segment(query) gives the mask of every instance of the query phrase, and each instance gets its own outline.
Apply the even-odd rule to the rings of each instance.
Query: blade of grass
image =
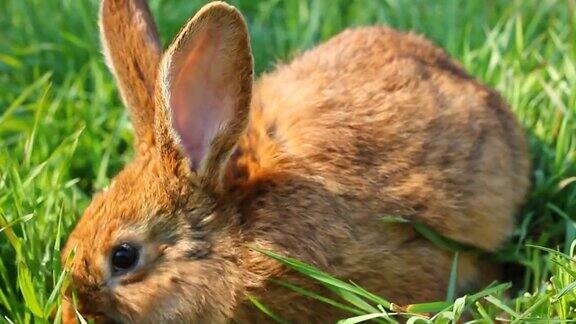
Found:
[[[520,315],[509,307],[510,306],[505,305],[503,302],[496,298],[491,295],[484,297],[484,299],[491,303],[502,310],[517,319]]]
[[[257,307],[260,311],[267,315],[276,322],[279,323],[287,324],[290,323],[282,319],[276,315],[263,304],[255,297],[250,295],[247,295],[247,297],[253,305]]]
[[[295,285],[284,281],[272,279],[271,281],[277,284],[296,292],[301,295],[315,299],[334,307],[355,315],[362,315],[363,313],[362,311],[356,308],[348,306],[333,300]]]
[[[366,298],[372,301],[377,302],[389,310],[390,303],[380,297],[378,301],[373,300],[371,294],[365,294],[363,290],[359,289],[355,286],[336,279],[325,273],[315,268],[304,263],[291,258],[282,256],[274,252],[270,251],[253,248],[254,250],[259,252],[288,266],[293,269],[307,276],[317,280],[328,286],[342,289]]]
[[[458,259],[459,253],[455,251],[451,267],[450,275],[449,280],[449,285],[447,291],[446,301],[451,303],[454,302],[455,298],[457,285]]]

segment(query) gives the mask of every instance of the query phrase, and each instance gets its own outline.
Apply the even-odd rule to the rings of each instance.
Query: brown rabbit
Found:
[[[346,316],[330,307],[282,288],[267,279],[279,278],[316,290],[320,288],[251,248],[270,250],[307,262],[343,280],[350,280],[398,304],[444,299],[453,255],[416,233],[410,224],[383,222],[382,216],[397,215],[425,224],[446,237],[490,252],[500,247],[514,227],[514,216],[529,186],[529,166],[523,133],[499,95],[470,77],[440,49],[423,38],[382,27],[366,27],[346,31],[259,79],[253,86],[253,66],[247,27],[239,12],[223,2],[210,2],[188,21],[164,55],[147,4],[141,0],[103,0],[100,15],[101,33],[107,60],[117,80],[136,132],[136,157],[90,205],[67,242],[63,257],[75,251],[70,271],[82,314],[104,321],[140,323],[181,322],[256,322],[269,320],[247,302],[247,295],[257,296],[276,314],[295,323],[327,322]],[[462,289],[484,283],[488,269],[475,255],[465,254],[460,257],[458,284]],[[66,303],[64,319],[75,321],[75,307]]]

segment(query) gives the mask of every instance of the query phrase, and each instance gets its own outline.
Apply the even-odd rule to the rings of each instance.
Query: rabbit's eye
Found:
[[[136,265],[138,261],[139,254],[137,248],[127,243],[123,243],[113,249],[111,259],[113,270],[116,274],[132,269]]]

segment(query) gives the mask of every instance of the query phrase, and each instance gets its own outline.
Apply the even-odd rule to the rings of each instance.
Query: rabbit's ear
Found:
[[[168,141],[187,157],[193,170],[207,181],[220,180],[227,160],[246,126],[251,96],[253,71],[252,58],[247,27],[240,13],[233,7],[221,2],[212,2],[201,9],[182,29],[162,59],[159,82],[161,104],[164,108],[157,122],[159,142]]]
[[[102,43],[106,61],[117,81],[122,98],[130,113],[132,122],[136,132],[136,145],[139,151],[151,146],[154,141],[154,105],[153,94],[161,53],[161,48],[155,24],[145,0],[103,0],[100,9],[100,30]]]

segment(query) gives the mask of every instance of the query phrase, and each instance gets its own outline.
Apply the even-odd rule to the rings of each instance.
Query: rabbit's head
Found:
[[[129,111],[136,136],[136,158],[115,177],[108,189],[96,195],[69,238],[62,255],[62,262],[67,263],[71,273],[72,283],[65,307],[65,318],[74,318],[75,311],[70,299],[78,297],[79,312],[99,319],[125,322],[208,321],[221,321],[229,317],[242,289],[241,276],[238,266],[238,236],[235,229],[237,215],[232,203],[223,198],[223,179],[230,155],[246,126],[252,86],[252,59],[246,25],[238,11],[223,2],[212,2],[201,9],[181,30],[168,50],[162,56],[156,29],[146,4],[143,0],[103,0],[100,13],[101,36],[107,61],[118,83],[123,100]]]

